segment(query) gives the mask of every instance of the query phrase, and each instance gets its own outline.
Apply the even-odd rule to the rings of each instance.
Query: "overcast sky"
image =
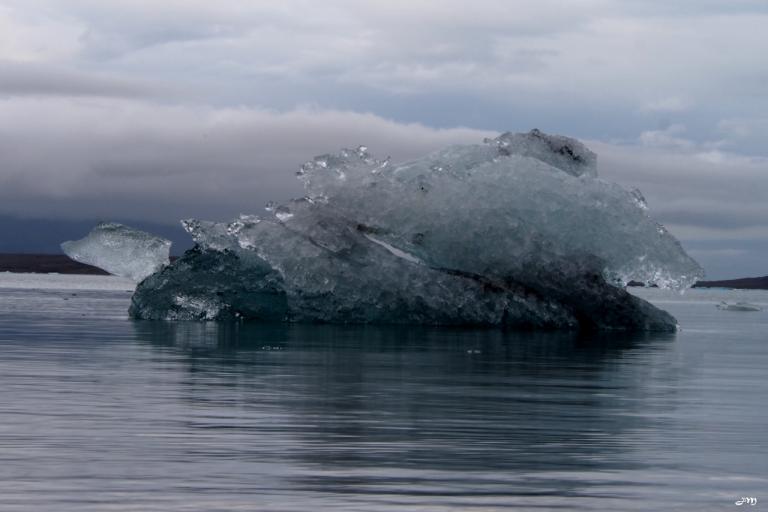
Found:
[[[564,1],[456,0],[284,0],[272,2],[221,0],[0,0],[0,215],[43,218],[131,218],[171,223],[182,217],[225,219],[241,212],[258,212],[269,199],[281,200],[302,194],[294,172],[308,158],[346,146],[368,145],[375,154],[404,160],[450,143],[476,142],[502,131],[542,130],[579,137],[598,153],[601,177],[643,190],[652,212],[715,277],[768,274],[768,21],[766,0],[679,0],[675,1],[605,0]]]

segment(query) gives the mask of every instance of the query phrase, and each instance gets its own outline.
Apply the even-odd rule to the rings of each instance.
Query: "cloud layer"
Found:
[[[768,4],[759,1],[641,2],[618,0],[535,0],[516,1],[513,9],[501,0],[477,0],[469,7],[461,0],[402,0],[363,2],[349,0],[264,2],[175,0],[162,2],[73,0],[6,0],[0,12],[0,60],[50,65],[176,85],[164,98],[174,102],[182,91],[204,103],[248,105],[289,110],[300,104],[317,104],[325,108],[373,112],[384,117],[439,126],[470,125],[480,128],[506,129],[510,122],[548,124],[544,128],[574,131],[580,136],[627,137],[666,121],[688,124],[695,139],[716,138],[719,123],[726,118],[753,119],[756,111],[768,112],[767,71],[760,63],[768,40]],[[59,92],[72,93],[65,79]],[[758,146],[739,141],[746,149],[759,150]],[[50,93],[60,80],[48,80]]]
[[[148,220],[166,220],[192,216],[223,218],[260,209],[268,200],[279,200],[303,194],[294,174],[303,162],[316,155],[366,142],[382,156],[389,155],[398,160],[412,158],[448,144],[480,140],[493,132],[455,128],[442,130],[421,125],[396,123],[371,114],[313,109],[301,109],[283,113],[258,109],[167,106],[128,100],[37,98],[0,101],[0,117],[8,122],[0,127],[0,154],[4,155],[0,180],[0,212],[7,213],[80,217],[87,215],[133,217]]]

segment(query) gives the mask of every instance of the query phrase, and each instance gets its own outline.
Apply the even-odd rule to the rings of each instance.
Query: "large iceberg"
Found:
[[[171,242],[140,230],[116,223],[99,223],[85,238],[75,241],[66,241],[61,244],[62,251],[73,260],[98,267],[112,274],[130,279],[137,282],[155,273],[168,264]]]
[[[190,219],[182,223],[197,244],[181,258],[138,284],[129,312],[138,319],[206,319],[246,318],[279,321],[361,322],[466,325],[500,325],[529,328],[566,328],[670,330],[677,326],[673,317],[622,289],[631,280],[682,290],[704,274],[665,228],[650,218],[642,194],[598,179],[596,155],[575,139],[533,131],[523,134],[507,133],[478,145],[451,146],[420,159],[400,164],[374,158],[365,147],[320,156],[304,165],[298,174],[307,196],[281,205],[268,204],[266,216],[242,215],[228,224]]]

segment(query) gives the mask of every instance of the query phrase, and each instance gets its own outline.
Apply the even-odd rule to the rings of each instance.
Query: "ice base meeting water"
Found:
[[[579,336],[567,333],[525,333],[483,330],[301,325],[131,321],[126,313],[130,296],[123,282],[110,277],[0,275],[0,510],[14,511],[417,510],[759,510],[768,498],[767,412],[768,312],[723,312],[715,307],[722,300],[742,300],[768,307],[768,293],[694,289],[681,296],[643,289],[637,292],[677,316],[683,329],[677,334]],[[735,503],[743,497],[755,497],[757,505]]]

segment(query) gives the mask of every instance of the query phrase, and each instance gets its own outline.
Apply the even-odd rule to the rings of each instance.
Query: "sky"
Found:
[[[115,218],[170,224],[188,216],[222,221],[242,213],[258,213],[266,203],[303,195],[294,171],[313,156],[363,144],[376,155],[404,161],[452,143],[474,143],[504,131],[540,130],[577,137],[598,153],[600,177],[643,191],[653,216],[668,227],[713,278],[768,274],[768,1],[512,0],[323,0],[240,1],[228,0],[0,0],[0,217],[54,221]]]

